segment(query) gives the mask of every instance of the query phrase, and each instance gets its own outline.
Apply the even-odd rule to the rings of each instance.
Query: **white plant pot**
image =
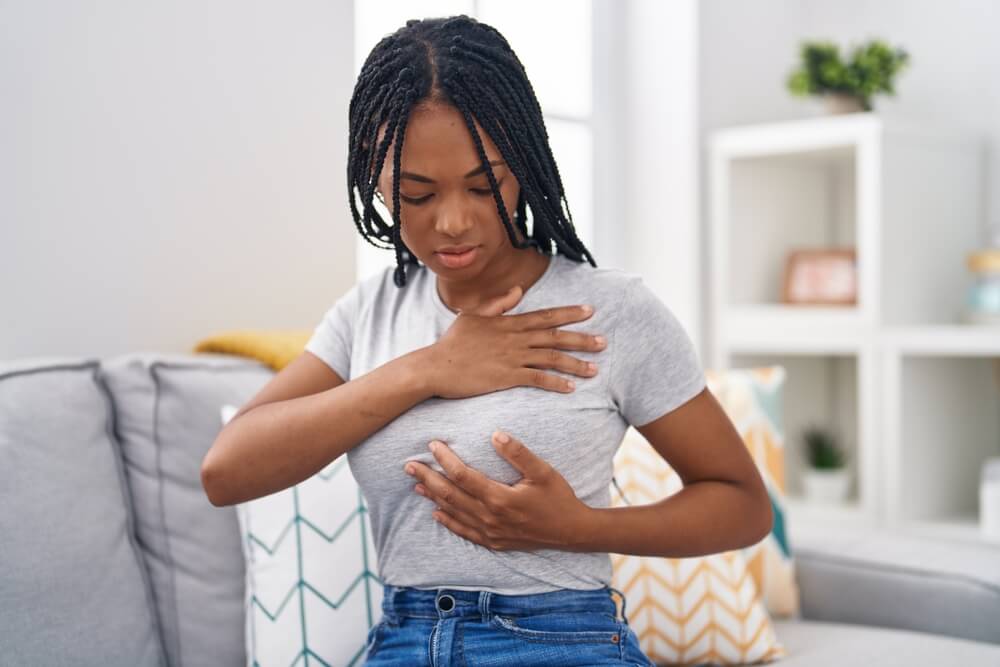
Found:
[[[822,96],[827,112],[835,115],[864,112],[864,108],[860,100],[855,96],[839,93],[827,93]]]
[[[846,468],[828,470],[820,469],[810,469],[805,471],[803,479],[806,499],[810,502],[821,504],[836,504],[845,502],[848,495],[850,476]]]

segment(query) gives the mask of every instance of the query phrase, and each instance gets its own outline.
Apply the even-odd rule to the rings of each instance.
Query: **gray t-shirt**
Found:
[[[670,311],[635,273],[578,263],[562,255],[553,255],[544,274],[529,289],[508,315],[561,305],[590,304],[596,309],[592,317],[559,328],[604,335],[609,343],[601,352],[563,351],[598,366],[598,374],[588,379],[552,369],[544,371],[575,381],[576,391],[567,394],[530,387],[518,387],[463,399],[430,398],[405,412],[347,453],[349,465],[369,509],[380,579],[396,586],[485,590],[503,594],[532,594],[560,589],[595,589],[611,583],[611,561],[606,552],[581,553],[549,549],[530,551],[493,551],[458,536],[432,518],[433,502],[413,491],[416,480],[402,469],[407,460],[419,460],[441,471],[427,445],[436,438],[448,444],[463,461],[494,480],[513,485],[521,475],[496,452],[489,439],[497,429],[511,433],[563,475],[583,502],[592,507],[609,507],[613,457],[629,424],[642,426],[686,403],[703,389],[706,382],[691,341]],[[425,266],[410,266],[405,287],[393,284],[391,267],[354,285],[325,314],[305,347],[346,380],[357,378],[401,355],[436,342],[457,316],[440,299],[434,273]]]

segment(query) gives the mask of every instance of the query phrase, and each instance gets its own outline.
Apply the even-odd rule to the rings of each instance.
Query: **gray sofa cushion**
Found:
[[[166,665],[147,571],[135,542],[134,526],[118,443],[113,439],[112,404],[98,377],[98,360],[49,358],[0,362],[0,625],[0,663],[7,665],[116,665],[159,666]]]
[[[170,664],[179,667],[243,665],[246,659],[244,621],[245,568],[234,507],[215,508],[206,497],[200,481],[200,463],[220,430],[220,407],[224,404],[243,405],[275,374],[268,366],[244,358],[211,354],[157,354],[135,353],[108,359],[102,363],[102,374],[111,390],[117,415],[117,433],[122,445],[136,513],[139,539],[149,567]]]
[[[962,665],[977,666],[1000,665],[1000,646],[968,640],[910,631],[877,628],[846,624],[796,620],[776,620],[775,633],[789,654],[775,663],[776,667],[840,667],[858,665],[877,665],[881,667],[901,667]]]
[[[802,594],[802,617],[812,620],[858,623],[935,633],[1000,644],[1000,547],[985,543],[933,540],[892,531],[849,528],[834,530],[827,527],[821,530],[799,531],[796,535],[797,576]]]

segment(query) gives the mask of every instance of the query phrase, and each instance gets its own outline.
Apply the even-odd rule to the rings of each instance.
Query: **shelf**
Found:
[[[883,341],[902,354],[916,356],[1000,357],[1000,326],[982,325],[929,325],[927,326],[895,327],[884,331]]]
[[[709,145],[710,348],[707,361],[716,368],[782,364],[788,373],[782,400],[790,522],[800,527],[869,522],[880,528],[905,522],[915,529],[958,540],[974,537],[979,468],[987,457],[1000,455],[1000,360],[1000,327],[951,324],[969,281],[964,257],[980,243],[982,191],[981,141],[955,127],[905,121],[872,112],[721,129],[713,133]],[[790,253],[798,249],[854,247],[857,259],[857,305],[848,308],[783,305],[784,270]],[[852,464],[851,503],[844,507],[813,506],[798,499],[806,463],[800,433],[811,424],[838,431]]]
[[[719,336],[730,351],[736,353],[769,353],[819,355],[855,354],[866,340],[867,332],[862,315],[856,308],[846,307],[793,306],[776,305],[732,306],[724,310],[721,317]]]
[[[786,498],[786,505],[790,517],[793,522],[839,522],[855,524],[870,522],[871,518],[856,501],[849,501],[842,504],[833,504],[829,505],[812,503],[800,497],[793,496]]]
[[[876,114],[859,113],[836,116],[828,116],[775,123],[729,128],[716,132],[713,138],[713,149],[731,158],[765,157],[786,154],[798,154],[807,159],[820,157],[823,152],[857,144],[878,132],[883,123]]]
[[[897,525],[900,531],[908,533],[915,536],[972,542],[991,545],[995,544],[1000,550],[1000,544],[988,540],[982,535],[977,518],[965,516],[936,520],[908,521],[900,521]]]

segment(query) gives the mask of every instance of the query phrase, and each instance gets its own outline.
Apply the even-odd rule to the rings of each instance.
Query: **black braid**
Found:
[[[399,287],[406,285],[406,266],[420,264],[401,238],[399,179],[402,146],[411,110],[421,101],[448,104],[461,112],[485,171],[501,221],[513,246],[520,248],[534,247],[545,254],[560,253],[578,262],[586,261],[596,268],[595,259],[577,236],[557,165],[551,150],[542,110],[522,64],[500,31],[464,14],[445,18],[411,19],[404,26],[381,39],[365,59],[349,104],[349,152],[347,169],[349,202],[356,228],[367,242],[379,248],[395,250],[394,283]],[[476,123],[491,137],[521,187],[513,220],[509,218]],[[390,143],[394,142],[391,228],[376,210],[373,201]],[[529,234],[527,209],[531,209],[531,228]],[[381,142],[377,141],[380,129],[386,131]],[[517,242],[515,228],[525,240]]]

